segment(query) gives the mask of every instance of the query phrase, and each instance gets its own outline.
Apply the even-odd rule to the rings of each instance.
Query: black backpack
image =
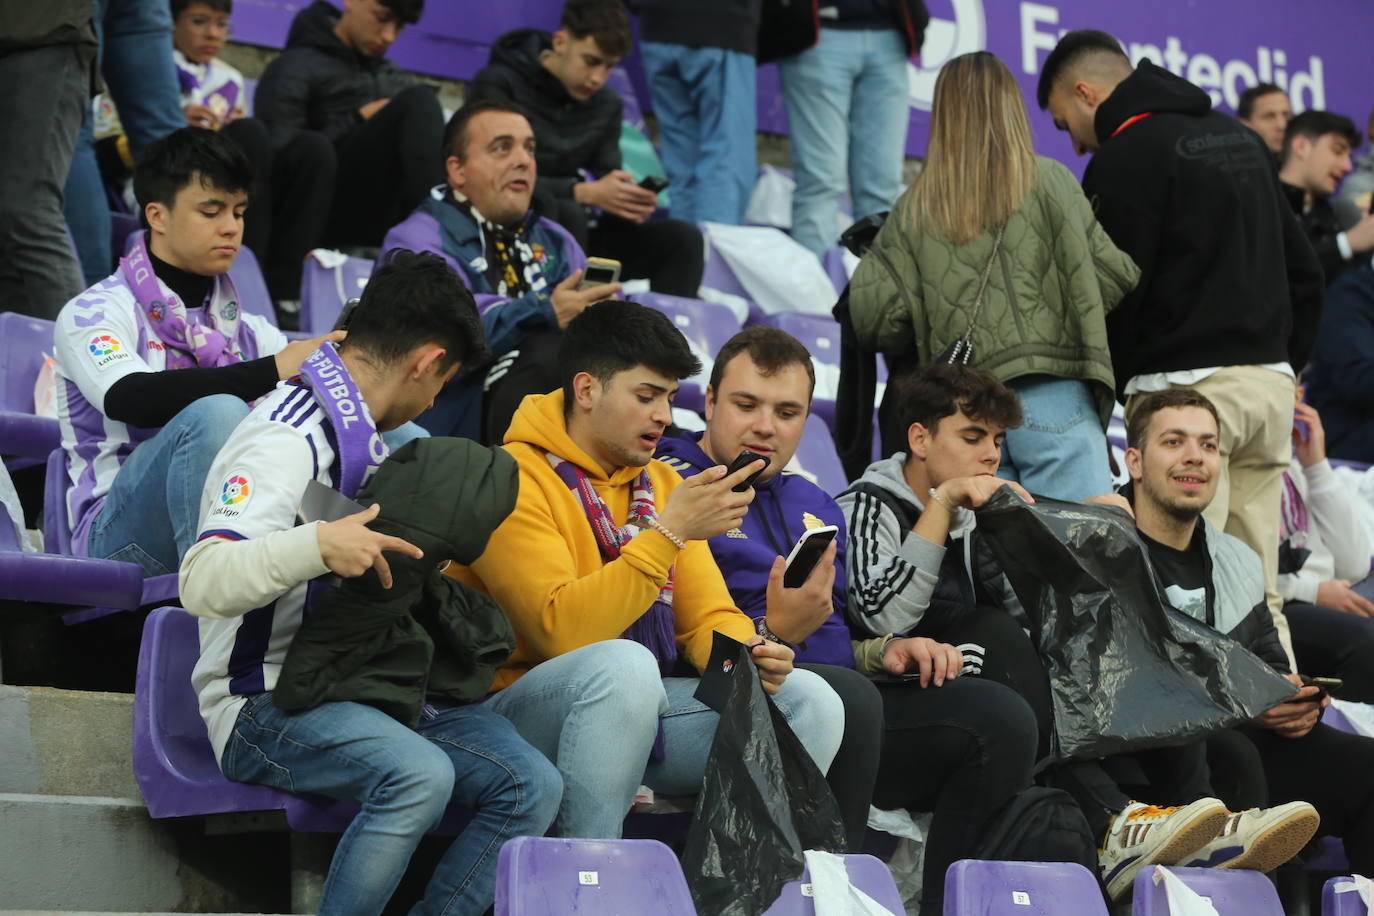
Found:
[[[1073,862],[1083,865],[1096,877],[1099,873],[1097,843],[1081,810],[1070,795],[1063,790],[1032,785],[1016,794],[992,816],[985,827],[974,858],[988,860],[1019,861]]]

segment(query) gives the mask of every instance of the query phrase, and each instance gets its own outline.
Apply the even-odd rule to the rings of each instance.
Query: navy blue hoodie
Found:
[[[736,605],[752,619],[765,616],[768,578],[775,556],[787,556],[797,539],[806,529],[833,524],[839,528],[832,614],[797,650],[797,661],[855,667],[850,633],[843,619],[847,600],[845,572],[845,519],[836,501],[804,476],[784,471],[766,482],[755,484],[756,495],[741,526],[709,540],[710,547]],[[656,456],[686,478],[718,464],[699,447],[701,434],[695,433],[679,438],[662,438]]]

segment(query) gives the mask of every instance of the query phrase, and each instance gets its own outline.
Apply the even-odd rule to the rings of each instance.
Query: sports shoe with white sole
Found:
[[[1103,848],[1099,850],[1099,864],[1108,893],[1114,903],[1129,893],[1136,875],[1141,868],[1154,864],[1174,865],[1196,852],[1216,837],[1230,813],[1220,799],[1204,798],[1182,807],[1162,807],[1132,802],[1111,820]]]
[[[1313,806],[1305,802],[1294,802],[1266,809],[1251,809],[1229,814],[1215,837],[1180,864],[1187,866],[1253,870],[1267,873],[1289,860],[1303,848],[1314,835],[1320,824],[1320,816]]]

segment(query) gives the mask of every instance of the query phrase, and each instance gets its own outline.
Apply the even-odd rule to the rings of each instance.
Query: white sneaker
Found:
[[[1103,848],[1099,852],[1099,865],[1109,895],[1115,903],[1127,895],[1139,870],[1152,864],[1173,865],[1191,855],[1217,836],[1230,812],[1219,799],[1204,798],[1182,807],[1162,807],[1133,802],[1113,818],[1109,826]]]
[[[1179,863],[1191,867],[1207,867],[1251,870],[1268,872],[1286,862],[1302,849],[1314,835],[1320,823],[1320,816],[1313,806],[1305,802],[1293,802],[1267,809],[1256,808],[1230,814],[1223,822],[1216,836],[1190,856],[1188,861]]]

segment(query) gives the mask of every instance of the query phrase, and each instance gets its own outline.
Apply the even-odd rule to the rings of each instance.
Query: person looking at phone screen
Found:
[[[437,435],[460,435],[497,444],[522,396],[557,388],[556,351],[563,327],[591,303],[614,296],[621,288],[614,282],[579,289],[588,260],[580,245],[563,227],[531,210],[531,199],[538,175],[535,135],[520,106],[506,101],[469,102],[455,113],[445,128],[443,147],[445,183],[434,187],[413,213],[386,233],[382,250],[398,247],[434,252],[444,258],[474,294],[495,362],[489,369],[461,376],[448,386],[420,422]]]
[[[679,383],[701,369],[685,338],[665,315],[636,303],[609,299],[589,307],[567,326],[558,353],[561,388],[522,401],[503,444],[520,466],[517,507],[490,538],[485,553],[469,567],[451,565],[447,573],[491,595],[507,611],[518,645],[509,662],[498,671],[488,705],[514,722],[519,732],[557,764],[566,785],[558,822],[564,836],[617,838],[639,784],[666,795],[692,795],[699,791],[719,716],[693,697],[712,647],[713,630],[750,645],[760,679],[821,771],[828,770],[841,740],[845,712],[835,692],[814,672],[793,669],[794,650],[781,641],[764,639],[728,593],[706,540],[738,526],[754,494],[731,489],[753,471],[749,467],[728,476],[719,464],[685,481],[653,456],[668,424]],[[779,598],[782,570],[766,604],[771,609]],[[822,578],[815,590],[829,594],[829,578]]]
[[[754,325],[723,345],[713,367],[707,392],[705,433],[661,441],[658,457],[686,477],[750,451],[769,457],[770,463],[753,485],[754,499],[740,524],[709,539],[711,551],[738,606],[764,631],[795,644],[800,665],[824,676],[845,702],[845,736],[828,777],[845,815],[852,845],[861,841],[869,802],[884,808],[909,807],[934,813],[926,853],[922,914],[941,913],[944,869],[953,861],[973,855],[986,820],[1019,790],[1029,786],[1036,746],[1036,721],[1028,705],[1009,688],[979,677],[963,677],[965,660],[957,647],[929,638],[863,634],[856,642],[845,622],[847,596],[845,517],[838,503],[805,476],[785,470],[800,444],[814,389],[814,371],[809,353],[799,341],[777,328]],[[804,585],[779,599],[772,578],[802,533],[829,524],[841,530]],[[833,576],[833,586],[821,593],[814,587]]]

